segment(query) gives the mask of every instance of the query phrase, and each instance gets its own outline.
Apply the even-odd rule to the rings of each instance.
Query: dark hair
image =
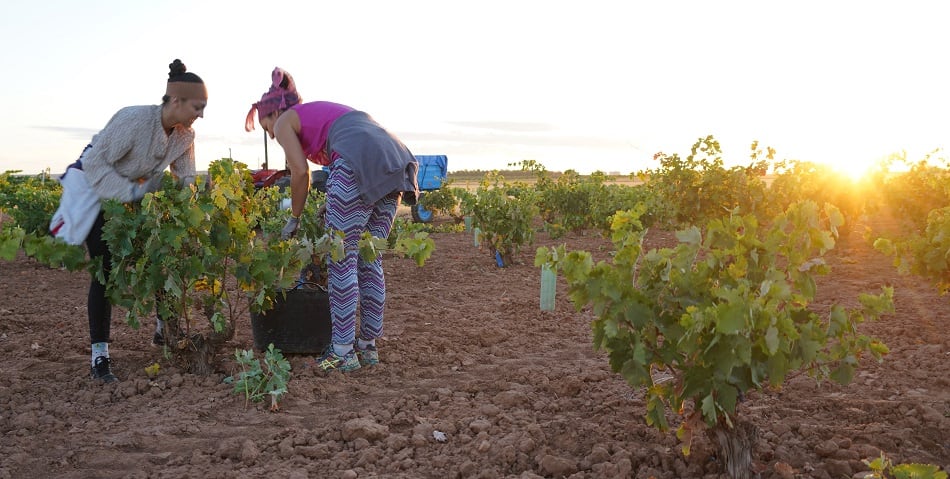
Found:
[[[176,82],[199,83],[203,84],[203,80],[197,75],[191,72],[187,72],[187,67],[180,59],[176,59],[168,65],[169,69],[169,77],[168,82]],[[164,95],[162,99],[162,105],[170,101],[170,95]]]

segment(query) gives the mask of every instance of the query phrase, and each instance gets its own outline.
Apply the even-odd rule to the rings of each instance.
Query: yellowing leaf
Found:
[[[146,374],[149,378],[153,378],[157,376],[159,372],[161,366],[157,363],[153,363],[153,364],[148,366],[144,368],[144,370]]]

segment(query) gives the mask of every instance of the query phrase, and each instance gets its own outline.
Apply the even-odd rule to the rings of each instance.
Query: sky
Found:
[[[266,91],[275,65],[293,74],[303,101],[328,100],[366,111],[418,155],[446,154],[449,171],[505,169],[530,159],[553,171],[626,173],[656,167],[654,153],[687,155],[695,140],[712,134],[721,144],[727,165],[747,164],[752,141],[777,149],[777,158],[825,162],[844,169],[860,167],[899,151],[914,159],[950,145],[950,83],[947,79],[948,46],[943,2],[796,1],[495,1],[305,1],[263,2],[202,0],[132,1],[13,0],[0,7],[0,105],[0,170],[61,173],[117,110],[125,106],[161,103],[170,61],[179,58],[205,81],[210,96],[204,117],[195,123],[197,169],[229,156],[256,170],[265,160],[264,131],[244,132],[247,109]],[[270,168],[285,166],[281,148],[272,140],[266,143]]]

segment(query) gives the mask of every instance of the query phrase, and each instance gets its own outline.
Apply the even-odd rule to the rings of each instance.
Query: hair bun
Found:
[[[169,66],[170,71],[169,76],[170,79],[184,74],[187,70],[186,66],[182,63],[180,59],[175,59]]]

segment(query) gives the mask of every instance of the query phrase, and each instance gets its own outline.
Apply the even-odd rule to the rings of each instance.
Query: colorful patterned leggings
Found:
[[[374,236],[382,238],[388,237],[394,222],[398,199],[393,196],[384,197],[374,204],[367,204],[362,201],[353,171],[342,157],[333,163],[327,182],[327,191],[325,224],[328,229],[344,231],[345,257],[338,263],[328,258],[328,288],[332,326],[332,343],[337,344],[349,344],[355,341],[357,302],[360,310],[359,336],[366,340],[381,337],[383,330],[383,314],[386,291],[381,257],[372,262],[367,262],[358,255],[358,242],[362,233],[367,231]]]

